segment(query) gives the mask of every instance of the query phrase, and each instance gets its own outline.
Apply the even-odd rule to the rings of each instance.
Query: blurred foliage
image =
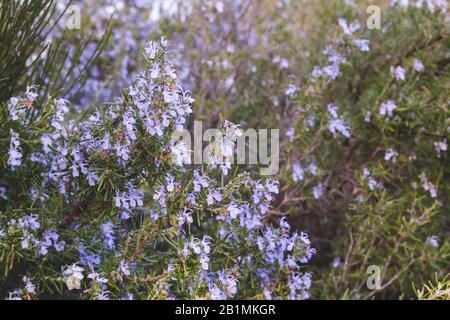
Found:
[[[51,95],[64,97],[72,93],[75,87],[82,87],[88,75],[87,71],[91,68],[99,56],[109,36],[108,32],[103,33],[97,44],[93,44],[90,53],[84,61],[80,61],[80,56],[85,54],[87,46],[92,43],[89,38],[76,35],[76,41],[68,40],[74,37],[74,32],[65,27],[68,6],[62,10],[58,10],[56,1],[52,0],[37,1],[25,0],[23,1],[3,1],[0,6],[0,53],[2,62],[0,72],[0,102],[5,102],[12,96],[24,91],[27,86],[37,86],[41,97]],[[74,73],[75,68],[80,69],[78,73]],[[65,76],[60,76],[62,70]],[[68,5],[72,2],[68,1]]]

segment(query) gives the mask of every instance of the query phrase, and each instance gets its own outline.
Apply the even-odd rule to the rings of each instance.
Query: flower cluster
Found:
[[[314,83],[319,78],[324,78],[330,80],[336,80],[341,72],[341,66],[347,63],[346,57],[346,53],[338,50],[337,48],[330,44],[325,48],[324,53],[327,57],[328,64],[323,67],[315,66],[311,73],[311,76]],[[342,30],[343,41],[348,40],[345,38],[351,38],[351,44],[357,48],[362,52],[366,52],[370,50],[369,44],[369,40],[365,39],[355,38],[353,34],[361,28],[361,24],[357,21],[350,23],[344,18],[339,18],[338,22]]]
[[[329,129],[330,132],[334,134],[337,132],[341,133],[343,135],[348,138],[351,134],[351,131],[349,127],[343,121],[343,120],[338,117],[337,108],[336,106],[330,103],[327,106],[328,111],[331,116],[331,119],[328,125]]]
[[[222,134],[210,156],[216,160],[194,169],[184,167],[183,155],[191,150],[180,150],[169,138],[175,130],[183,128],[189,115],[193,98],[179,86],[166,41],[163,37],[159,43],[151,42],[144,49],[150,70],[139,73],[136,83],[125,89],[122,96],[78,121],[66,119],[70,109],[69,101],[50,99],[40,112],[33,109],[8,114],[8,123],[16,128],[17,123],[27,119],[32,111],[36,120],[11,133],[7,176],[13,173],[15,167],[21,166],[23,174],[35,176],[31,186],[23,177],[23,188],[32,195],[26,199],[31,214],[16,208],[14,201],[6,196],[6,191],[16,187],[7,183],[1,196],[6,202],[6,217],[13,216],[2,230],[8,246],[20,241],[21,254],[37,257],[36,264],[47,264],[43,270],[53,270],[48,275],[40,274],[45,284],[39,282],[41,290],[61,280],[69,291],[94,299],[111,299],[141,297],[141,282],[148,282],[153,298],[175,298],[198,297],[220,299],[269,293],[278,298],[306,298],[309,286],[299,283],[300,264],[306,264],[314,253],[306,234],[295,232],[291,235],[287,221],[282,219],[282,229],[268,223],[271,205],[279,191],[279,183],[273,180],[254,180],[245,172],[222,181],[231,168],[236,142],[241,133],[238,126],[228,121],[223,122]],[[248,274],[263,266],[272,280],[255,287],[247,285]],[[271,233],[282,246],[270,249],[272,244],[263,245],[259,239]],[[31,151],[22,157],[20,139],[23,134]],[[54,256],[59,265],[49,265],[43,256]],[[24,296],[24,291],[11,292],[11,298]],[[155,277],[155,281],[146,281],[144,277]],[[31,129],[33,125],[40,128],[39,133]],[[282,295],[290,287],[291,295]],[[182,157],[174,164],[170,159]],[[36,286],[33,295],[41,293]],[[232,263],[233,269],[223,268]]]
[[[218,167],[221,169],[224,175],[227,175],[229,170],[231,169],[231,161],[233,161],[235,144],[237,140],[242,134],[242,130],[236,125],[226,120],[223,125],[220,136],[214,136],[214,140],[208,151],[207,156],[207,161],[213,168]]]

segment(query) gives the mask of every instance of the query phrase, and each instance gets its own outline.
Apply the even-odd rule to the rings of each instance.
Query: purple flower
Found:
[[[105,284],[108,282],[108,279],[107,279],[100,274],[99,274],[95,272],[91,272],[87,277],[93,281],[100,283]]]
[[[352,42],[356,47],[358,47],[361,52],[366,52],[370,51],[370,49],[369,44],[370,44],[369,40],[363,39],[353,39]]]
[[[117,143],[114,145],[114,149],[115,147],[117,157],[121,158],[122,160],[127,161],[129,158],[129,149],[127,145],[123,145],[119,143]]]
[[[8,102],[8,108],[10,115],[10,116],[13,121],[17,121],[19,119],[19,115],[21,115],[25,113],[25,108],[19,108],[19,98],[15,97],[11,97],[9,101]]]
[[[236,219],[241,211],[238,205],[234,203],[232,203],[228,206],[227,210],[228,214],[231,218],[232,219]]]
[[[318,183],[313,189],[313,195],[315,199],[318,199],[322,197],[324,191],[324,187],[322,183]]]
[[[80,255],[80,258],[79,262],[81,265],[85,265],[89,267],[89,269],[93,270],[95,266],[100,264],[101,260],[100,256],[96,254],[89,254],[84,248],[84,244],[80,242],[78,250]]]
[[[208,188],[209,186],[209,179],[207,176],[199,175],[201,174],[197,171],[199,170],[194,170],[194,191],[199,193],[202,188]]]
[[[344,19],[339,17],[338,22],[342,29],[344,34],[348,36],[349,35],[353,34],[355,32],[360,29],[361,26],[359,22],[357,22],[357,21],[350,24]]]
[[[19,134],[15,132],[11,129],[10,131],[11,137],[9,153],[8,164],[13,170],[22,164],[22,156],[20,144]]]
[[[38,216],[34,214],[28,214],[30,215],[26,215],[19,219],[19,226],[26,229],[30,229],[35,231],[39,229],[40,228],[40,224],[38,221]]]
[[[384,158],[387,161],[391,161],[391,159],[394,164],[396,162],[396,158],[398,155],[398,154],[394,149],[390,148],[386,150]]]
[[[331,103],[327,105],[327,109],[332,118],[329,122],[328,125],[329,131],[334,134],[338,131],[346,137],[350,137],[351,133],[350,127],[344,123],[344,121],[338,118],[337,107],[333,104]]]
[[[192,224],[193,222],[192,213],[189,209],[185,207],[178,215],[178,225],[180,228],[187,222],[188,224]]]
[[[159,49],[159,45],[155,42],[151,41],[149,42],[148,42],[144,49],[145,49],[145,53],[146,53],[149,59],[154,59]]]
[[[294,182],[302,181],[304,178],[304,171],[299,162],[295,162],[293,165],[293,170],[292,177]]]
[[[102,139],[100,140],[98,148],[100,149],[98,150],[111,150],[111,146],[110,137],[109,133],[105,133]]]
[[[115,244],[114,225],[112,222],[109,221],[102,224],[101,224],[100,228],[103,234],[103,244],[105,248],[109,249],[113,249],[115,248]]]
[[[447,140],[443,139],[445,140],[434,142],[434,148],[439,157],[442,151],[443,152],[447,151],[448,147]]]
[[[100,179],[99,178],[95,171],[88,171],[87,173],[87,177],[86,177],[88,181],[89,186],[95,186],[96,182]]]
[[[392,76],[397,80],[402,80],[402,81],[406,79],[406,70],[401,66],[399,65],[394,67],[392,66],[391,65],[390,71]]]
[[[351,136],[351,131],[349,126],[345,124],[344,123],[341,119],[333,119],[329,121],[328,127],[330,132],[334,134],[337,132],[339,132],[347,138]]]
[[[129,262],[127,260],[123,259],[120,262],[119,268],[121,273],[126,276],[128,276],[132,273],[130,273],[130,269]]]
[[[26,276],[23,277],[23,282],[25,285],[25,289],[28,293],[29,294],[36,294],[35,288],[36,289],[35,285],[32,283],[30,278]]]
[[[415,59],[413,65],[413,69],[417,72],[423,72],[425,68],[423,64],[419,59]]]
[[[52,138],[50,134],[44,133],[41,138],[41,142],[43,145],[43,149],[46,154],[48,154],[50,151],[51,150],[50,147],[51,146],[53,142]]]
[[[391,117],[393,116],[393,112],[397,107],[394,101],[392,100],[388,100],[387,102],[383,103],[381,103],[379,107],[379,111],[380,115],[385,116]]]
[[[6,200],[8,199],[6,195],[6,188],[4,187],[0,187],[0,198],[4,198],[2,199]]]
[[[98,300],[110,300],[109,295],[109,291],[105,290],[103,290],[98,294],[97,299]]]
[[[439,246],[439,237],[435,235],[433,235],[428,237],[427,236],[426,243],[426,244],[434,248],[438,248]]]
[[[421,179],[422,185],[424,189],[425,190],[429,192],[432,198],[436,198],[437,196],[437,191],[435,185],[428,181],[427,177],[426,177],[425,173],[423,173],[418,177]]]

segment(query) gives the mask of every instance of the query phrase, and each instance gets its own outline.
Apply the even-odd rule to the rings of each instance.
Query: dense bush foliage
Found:
[[[173,1],[170,12],[160,12],[158,20],[152,19],[155,3],[140,1],[67,1],[58,5],[50,0],[39,2],[30,1],[0,5],[0,47],[3,64],[0,77],[0,294],[10,299],[80,298],[85,299],[320,299],[448,299],[449,233],[449,180],[448,159],[450,87],[450,19],[447,0],[377,1],[381,11],[381,29],[368,29],[367,1],[277,1],[273,0]],[[229,152],[241,134],[240,128],[280,128],[280,171],[274,177],[261,177],[254,166],[232,166],[233,154]],[[191,152],[184,143],[170,138],[177,129],[192,128],[192,120],[202,120],[206,128],[220,128],[225,136],[212,164],[184,165]],[[81,7],[81,30],[65,30],[66,5]],[[373,269],[379,286],[369,287]]]
[[[448,236],[448,170],[447,155],[449,91],[449,32],[448,23],[443,16],[423,9],[409,8],[407,12],[400,8],[394,8],[383,17],[390,25],[381,33],[367,32],[360,34],[355,21],[353,34],[351,24],[340,19],[340,29],[325,50],[325,55],[307,78],[302,82],[293,98],[297,105],[292,111],[296,120],[292,123],[293,133],[288,158],[292,180],[287,177],[286,202],[294,198],[301,198],[294,207],[308,215],[320,216],[323,239],[331,241],[330,259],[334,254],[333,268],[317,286],[317,295],[356,298],[369,298],[377,293],[366,288],[367,267],[371,265],[381,266],[381,285],[379,297],[391,298],[413,295],[411,283],[422,283],[434,273],[446,271],[449,259]],[[315,173],[309,169],[313,165]],[[369,38],[367,42],[360,37]],[[352,11],[345,16],[351,17]]]

